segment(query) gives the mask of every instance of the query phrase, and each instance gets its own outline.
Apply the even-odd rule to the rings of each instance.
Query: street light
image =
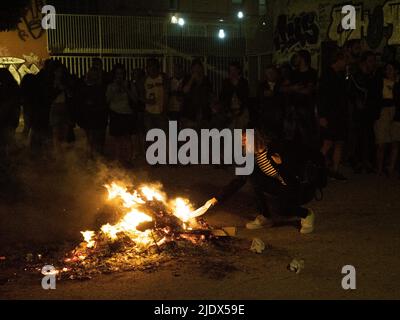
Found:
[[[224,39],[226,37],[226,33],[225,33],[224,29],[220,29],[218,35],[218,36],[220,39]]]
[[[184,26],[185,24],[185,20],[183,18],[179,18],[178,20],[178,24],[181,26]]]
[[[244,14],[243,11],[239,11],[237,15],[237,16],[239,19],[243,19],[244,18]]]
[[[174,14],[171,18],[171,23],[173,24],[177,24],[178,23],[178,19]]]

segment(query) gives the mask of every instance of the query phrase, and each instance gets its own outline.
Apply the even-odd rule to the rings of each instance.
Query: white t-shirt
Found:
[[[156,78],[147,77],[145,81],[146,99],[154,101],[154,104],[146,104],[146,109],[145,107],[146,112],[153,114],[160,114],[163,112],[164,100],[164,87],[163,78],[161,74]]]
[[[119,89],[117,85],[114,83],[112,83],[108,85],[106,94],[107,100],[109,103],[110,110],[120,114],[132,114],[133,112],[130,106],[129,97],[128,93]]]

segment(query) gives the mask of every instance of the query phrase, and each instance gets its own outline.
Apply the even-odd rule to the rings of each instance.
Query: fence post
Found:
[[[102,51],[103,53],[102,46],[103,48],[102,39],[102,31],[101,16],[99,15],[98,17],[99,31],[98,30],[99,34],[99,47],[100,59],[102,56]]]

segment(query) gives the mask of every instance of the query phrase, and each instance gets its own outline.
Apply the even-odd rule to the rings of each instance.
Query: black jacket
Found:
[[[258,106],[256,114],[256,124],[265,129],[265,131],[270,133],[276,136],[280,137],[283,131],[283,125],[285,113],[285,97],[281,91],[281,86],[279,82],[275,84],[274,90],[271,90],[269,83],[266,80],[259,85],[258,92]],[[270,96],[265,96],[265,90],[272,91],[272,95]]]
[[[347,89],[344,75],[340,73],[336,73],[331,67],[321,77],[319,85],[318,108],[319,118],[327,118],[329,122],[329,120],[341,120],[346,118],[347,112]]]
[[[229,79],[225,79],[222,84],[222,87],[220,97],[220,101],[222,105],[225,112],[229,113],[233,96],[236,94],[240,103],[240,112],[243,112],[244,109],[249,107],[249,85],[247,80],[241,77],[238,83],[235,87]]]
[[[205,77],[201,83],[193,83],[188,93],[187,92],[184,96],[183,108],[182,112],[184,117],[189,119],[193,121],[196,121],[199,114],[201,114],[201,120],[210,120],[212,113],[211,108],[212,92],[213,94],[212,86],[209,80]],[[184,80],[184,85],[189,82],[190,77]]]

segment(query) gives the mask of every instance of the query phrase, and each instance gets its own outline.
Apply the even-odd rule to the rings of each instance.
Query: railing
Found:
[[[170,55],[172,51],[187,55],[214,56],[245,56],[246,44],[245,38],[242,33],[242,27],[238,24],[208,24],[191,22],[181,26],[172,24],[165,18],[149,17],[119,16],[64,15],[63,15],[59,13],[56,17],[56,29],[48,31],[48,50],[51,55],[68,54],[126,55],[137,54],[159,54]],[[218,36],[219,29],[224,29],[226,37],[221,40]]]
[[[48,30],[48,49],[51,56],[62,61],[74,75],[81,77],[90,69],[92,57],[100,57],[103,62],[104,69],[109,72],[115,63],[121,63],[125,65],[130,79],[134,69],[145,67],[146,59],[151,56],[159,57],[164,72],[171,74],[176,63],[182,65],[185,70],[189,72],[191,61],[195,58],[199,58],[203,61],[206,68],[206,72],[213,84],[215,91],[219,91],[222,80],[226,75],[227,67],[230,61],[237,61],[241,62],[252,87],[256,88],[258,80],[263,77],[263,69],[271,60],[270,54],[259,55],[253,46],[264,38],[255,39],[256,29],[252,31],[244,25],[221,23],[200,23],[188,21],[183,27],[171,24],[166,18],[148,17],[115,16],[71,15],[56,15],[56,30]],[[219,29],[224,29],[226,37],[221,40],[218,36]],[[252,48],[250,56],[248,50]]]

